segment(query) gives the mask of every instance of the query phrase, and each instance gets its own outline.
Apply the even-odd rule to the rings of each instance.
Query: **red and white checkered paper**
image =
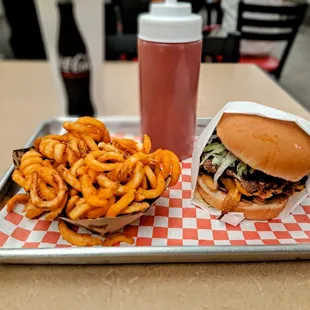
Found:
[[[182,163],[182,175],[177,185],[166,191],[162,197],[157,201],[156,206],[152,208],[143,216],[123,229],[126,234],[133,237],[135,241],[134,245],[121,244],[120,246],[165,246],[244,245],[268,245],[310,243],[310,198],[308,198],[288,216],[282,220],[260,221],[253,221],[245,220],[237,227],[233,227],[218,220],[207,212],[195,206],[190,203],[191,189],[191,164],[188,160]],[[21,212],[23,206],[18,206],[15,211],[8,214],[5,207],[0,213],[0,247],[7,248],[35,248],[58,247],[71,247],[60,235],[57,225],[57,221],[47,221],[43,218],[36,220],[27,219]],[[83,228],[78,232],[86,232]]]

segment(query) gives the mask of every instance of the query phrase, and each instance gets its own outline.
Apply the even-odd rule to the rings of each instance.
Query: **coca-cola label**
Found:
[[[88,74],[90,69],[89,62],[88,58],[86,54],[79,53],[74,56],[61,56],[59,57],[60,69],[63,74],[65,74],[69,73],[69,74],[78,76]]]

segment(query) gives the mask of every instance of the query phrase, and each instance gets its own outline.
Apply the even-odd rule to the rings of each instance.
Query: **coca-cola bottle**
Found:
[[[74,17],[73,6],[72,2],[67,0],[63,0],[58,2],[58,5],[60,17],[60,23],[58,47],[60,71],[67,94],[67,111],[69,115],[84,116],[94,116],[94,109],[90,97],[90,73],[91,67],[86,48]]]

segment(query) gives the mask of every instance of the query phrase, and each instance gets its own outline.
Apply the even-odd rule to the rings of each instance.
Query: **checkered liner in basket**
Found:
[[[135,238],[134,246],[178,246],[209,245],[262,245],[293,244],[310,242],[310,198],[308,198],[287,217],[281,220],[263,221],[249,221],[245,220],[237,227],[230,226],[218,220],[213,216],[190,203],[191,187],[191,162],[189,160],[182,163],[182,175],[177,185],[166,192],[157,202],[156,206],[152,208],[142,217],[124,228],[125,233]],[[7,248],[34,248],[57,247],[71,247],[68,243],[61,238],[56,221],[51,222],[43,219],[29,220],[21,214],[22,206],[18,206],[15,211],[8,214],[5,207],[0,213],[0,247]],[[129,246],[123,242],[120,246]],[[83,228],[78,232],[86,232]]]

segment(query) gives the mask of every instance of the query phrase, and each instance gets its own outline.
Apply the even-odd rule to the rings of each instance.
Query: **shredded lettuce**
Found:
[[[236,158],[232,153],[228,151],[222,143],[216,142],[212,143],[213,140],[217,138],[217,135],[212,135],[208,145],[205,146],[200,164],[201,167],[207,159],[212,158],[212,164],[219,167],[214,177],[214,181],[216,185],[219,178],[228,167],[236,167],[237,175],[238,179],[242,177],[242,175],[247,175],[248,173],[252,174],[254,171],[254,169],[250,167],[245,163]]]
[[[240,161],[237,166],[237,174],[240,178],[242,175],[243,174],[247,174],[247,166],[244,162]]]
[[[204,149],[204,152],[209,152],[214,150],[218,152],[217,153],[221,152],[221,151],[225,150],[225,146],[224,145],[217,142],[213,143],[211,143],[207,145]]]
[[[230,166],[237,161],[237,159],[232,153],[228,152],[225,158],[219,167],[217,171],[214,176],[214,184],[216,185],[218,181],[218,180],[225,170]]]
[[[201,160],[200,165],[200,166],[204,164],[204,163],[209,157],[217,155],[219,156],[223,156],[225,152],[227,155],[227,151],[224,145],[219,143],[210,143],[212,144],[208,144],[204,149],[204,153]]]
[[[240,178],[242,175],[242,174],[247,175],[248,173],[252,174],[254,171],[254,169],[249,167],[247,164],[241,161],[240,161],[237,166],[237,174]]]
[[[216,155],[215,154],[213,158],[212,159],[212,164],[215,165],[220,166],[223,161],[225,158],[227,154],[228,153],[223,153],[223,155],[222,156]]]
[[[201,163],[200,161],[200,166],[202,166],[208,158],[215,154],[215,152],[213,151],[210,152],[205,154],[202,158]]]

